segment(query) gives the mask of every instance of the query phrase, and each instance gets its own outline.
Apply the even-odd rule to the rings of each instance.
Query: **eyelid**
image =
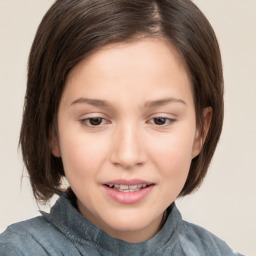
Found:
[[[90,127],[99,127],[105,125],[107,123],[106,119],[98,117],[93,117],[89,118],[81,119],[80,121],[82,124],[83,125]],[[105,122],[103,123],[98,124],[100,125],[94,125],[87,123],[88,120],[88,123],[91,119],[95,119],[98,118],[102,120],[100,121],[105,120]]]
[[[155,113],[151,115],[150,116],[147,120],[147,123],[149,123],[156,127],[163,128],[167,127],[171,125],[176,121],[177,121],[177,117],[176,119],[175,115],[170,116],[170,114],[168,113]],[[151,122],[152,121],[157,118],[162,118],[168,120],[168,123],[166,123],[162,125],[158,125]]]
[[[94,111],[96,112],[90,111],[83,111],[83,113],[80,113],[78,117],[79,119],[94,118],[98,118],[96,117],[103,118],[108,118],[107,115],[101,112],[98,112]]]
[[[81,115],[80,116],[78,121],[82,124],[81,125],[88,128],[92,128],[94,129],[98,128],[98,129],[103,127],[105,125],[110,123],[111,122],[107,119],[109,119],[105,114],[101,113],[89,113]],[[90,120],[90,119],[98,118],[104,120],[104,122],[103,124],[95,125],[91,125],[86,122]]]
[[[168,122],[168,124],[158,125],[154,124],[154,125],[159,126],[167,126],[175,121],[176,121],[176,120],[172,118],[162,117],[155,117],[150,119],[149,120],[149,121],[159,118],[166,119]]]

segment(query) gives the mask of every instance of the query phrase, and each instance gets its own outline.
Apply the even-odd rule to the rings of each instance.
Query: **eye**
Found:
[[[98,117],[91,117],[93,118],[88,118],[81,120],[81,122],[83,125],[90,126],[99,126],[105,124],[107,122],[104,118]]]
[[[148,121],[151,123],[158,126],[164,126],[168,125],[173,122],[174,122],[174,119],[162,117],[158,117],[154,118]]]

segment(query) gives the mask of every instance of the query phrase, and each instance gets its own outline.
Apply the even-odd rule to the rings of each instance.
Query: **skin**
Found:
[[[145,38],[127,43],[110,44],[96,51],[77,65],[69,74],[60,104],[58,114],[58,138],[52,144],[52,153],[57,157],[61,157],[63,162],[66,177],[77,198],[78,209],[84,216],[111,236],[130,242],[141,242],[151,238],[159,231],[165,210],[176,199],[183,187],[187,178],[191,161],[200,152],[203,138],[196,125],[195,109],[189,76],[184,63],[174,47],[163,40],[152,38]],[[152,190],[138,202],[130,204],[118,202],[109,197],[103,184],[116,179],[141,179],[154,184]],[[204,111],[206,129],[208,129],[211,113],[210,108]]]

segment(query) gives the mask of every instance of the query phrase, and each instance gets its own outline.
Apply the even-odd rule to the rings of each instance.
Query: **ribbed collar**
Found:
[[[49,214],[43,214],[43,216],[73,242],[76,243],[93,246],[98,251],[105,252],[114,255],[118,255],[118,253],[123,252],[123,255],[142,255],[147,254],[154,255],[154,253],[158,255],[165,251],[167,247],[170,249],[175,246],[182,223],[182,219],[180,214],[174,203],[168,208],[169,214],[165,223],[160,231],[152,238],[144,242],[138,243],[129,243],[119,239],[113,238],[89,221],[82,215],[79,212],[73,205],[67,193],[59,198]]]

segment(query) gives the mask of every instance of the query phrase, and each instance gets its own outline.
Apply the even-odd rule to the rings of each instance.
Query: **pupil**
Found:
[[[102,121],[102,118],[90,118],[90,124],[93,125],[100,125]]]
[[[154,118],[154,121],[156,125],[164,125],[166,121],[166,119],[164,118],[158,117],[160,118]]]

